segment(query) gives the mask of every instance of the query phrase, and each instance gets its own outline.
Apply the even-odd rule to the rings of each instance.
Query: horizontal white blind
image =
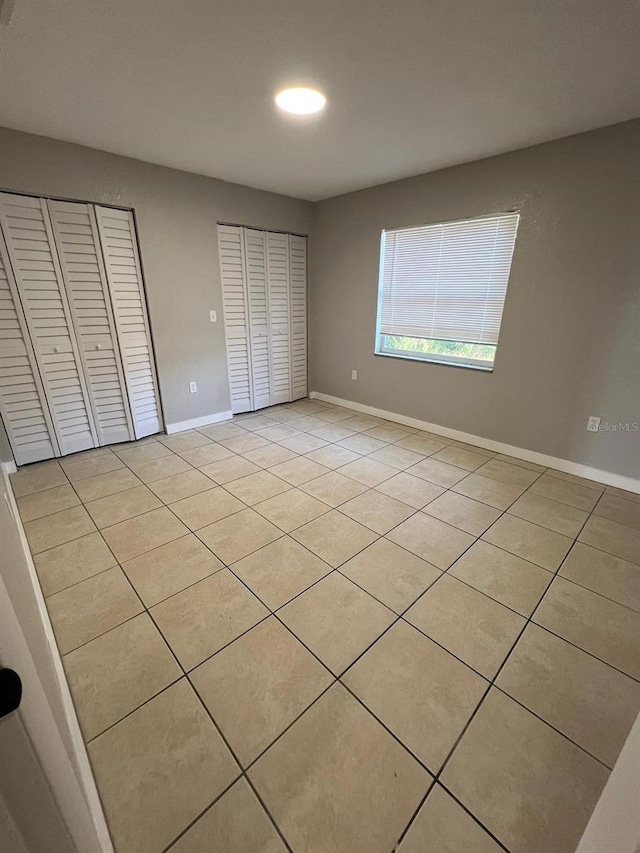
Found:
[[[379,328],[380,334],[429,338],[440,340],[487,344],[497,344],[519,218],[517,212],[412,228],[383,231],[381,253]]]

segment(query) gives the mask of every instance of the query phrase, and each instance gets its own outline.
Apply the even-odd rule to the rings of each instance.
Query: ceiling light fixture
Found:
[[[298,115],[306,115],[315,113],[321,111],[326,104],[326,96],[319,91],[315,89],[304,87],[295,87],[282,90],[275,97],[275,102],[280,109],[287,112]]]

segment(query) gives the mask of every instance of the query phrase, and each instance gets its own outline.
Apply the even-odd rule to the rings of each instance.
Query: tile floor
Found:
[[[576,845],[640,706],[640,496],[317,401],[300,401],[173,436],[160,436],[26,467],[11,478],[118,853],[426,853],[571,853]]]

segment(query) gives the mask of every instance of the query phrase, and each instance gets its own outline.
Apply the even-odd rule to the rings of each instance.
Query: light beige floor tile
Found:
[[[247,509],[198,530],[198,537],[227,565],[233,563],[282,536],[282,531],[251,509]]]
[[[233,452],[238,454],[247,452],[265,446],[269,444],[269,440],[261,435],[252,433],[246,433],[243,435],[220,440],[221,444]]]
[[[135,592],[122,571],[119,567],[113,567],[50,596],[47,600],[47,607],[60,653],[65,654],[97,637],[141,612],[143,607]]]
[[[378,540],[355,556],[341,567],[340,571],[384,604],[397,613],[404,611],[431,584],[442,574],[440,570],[410,552],[384,538]]]
[[[190,677],[197,691],[241,763],[246,767],[278,737],[333,681],[333,677],[274,616],[261,623],[193,671]]]
[[[640,562],[640,531],[600,516],[592,515],[588,520],[578,538],[582,542],[630,562]]]
[[[382,424],[382,420],[381,419],[364,415],[352,415],[352,416],[342,421],[341,420],[341,425],[355,432],[364,432]]]
[[[130,469],[124,467],[113,471],[78,481],[74,484],[74,488],[81,500],[85,503],[105,497],[142,485],[140,481]]]
[[[366,431],[365,435],[380,439],[386,442],[395,442],[408,437],[412,434],[411,429],[405,429],[401,427],[393,425],[380,425]]]
[[[168,446],[158,441],[131,447],[127,449],[115,449],[116,455],[129,467],[164,457],[170,456],[172,452]]]
[[[399,621],[361,657],[343,678],[344,682],[385,725],[434,773],[438,771],[488,687],[488,683],[469,668],[407,623]]]
[[[633,564],[577,541],[562,565],[559,574],[578,584],[637,611],[640,611],[640,565]]]
[[[399,847],[397,853],[502,853],[503,850],[482,827],[449,796],[440,785],[435,785]]]
[[[140,486],[86,503],[85,505],[94,522],[99,529],[106,527],[161,507],[163,503],[145,486]]]
[[[282,493],[291,488],[290,484],[269,471],[263,470],[231,482],[226,485],[227,489],[246,504],[251,506],[269,498]]]
[[[477,472],[469,475],[453,486],[453,491],[481,502],[498,509],[505,510],[523,493],[522,489],[481,476]]]
[[[562,578],[557,576],[534,616],[535,622],[636,679],[640,679],[640,614]]]
[[[114,453],[110,451],[96,456],[83,458],[82,456],[66,461],[62,461],[61,465],[69,480],[73,483],[80,480],[106,473],[125,467],[125,464]]]
[[[229,422],[214,424],[210,426],[201,428],[198,431],[217,442],[229,438],[237,436],[243,436],[247,434],[245,430],[237,423]]]
[[[360,458],[360,455],[337,445],[328,445],[308,453],[306,457],[329,469],[335,469],[356,460]]]
[[[66,655],[63,660],[65,670],[85,739],[89,741],[182,676],[181,669],[149,616],[142,613]]]
[[[493,689],[476,714],[442,775],[443,784],[510,850],[519,853],[573,853],[608,776],[608,771],[598,762],[501,692]]]
[[[132,464],[131,467],[134,472],[144,483],[148,483],[187,471],[191,470],[191,466],[182,458],[175,454],[145,462]]]
[[[544,473],[547,470],[545,466],[515,457],[504,454],[497,454],[495,458],[499,461],[506,462],[510,464],[526,468],[532,471],[536,471],[540,473]]]
[[[223,568],[222,563],[193,533],[176,539],[124,563],[122,567],[147,608],[150,607]]]
[[[333,471],[302,485],[302,490],[330,506],[335,507],[366,491],[367,487],[343,475],[337,471]]]
[[[297,454],[288,449],[276,444],[270,444],[263,447],[248,452],[243,456],[254,464],[262,468],[269,468],[280,463],[297,458]]]
[[[338,423],[348,418],[353,416],[353,413],[343,409],[332,408],[318,412],[315,416],[319,419],[329,423]]]
[[[329,506],[325,503],[298,489],[291,489],[255,505],[254,509],[282,530],[288,532],[293,530],[329,511]]]
[[[192,466],[200,468],[210,464],[234,457],[236,455],[232,451],[218,443],[210,442],[208,444],[180,452],[179,455]]]
[[[270,472],[290,484],[296,486],[329,472],[329,469],[305,457],[298,457],[291,460],[280,463],[270,468]]]
[[[431,777],[341,685],[334,685],[280,738],[249,772],[249,776],[294,851],[346,851],[353,853],[389,853],[427,790]]]
[[[95,525],[83,506],[76,506],[69,509],[64,510],[24,523],[24,529],[32,554],[37,554],[44,551],[91,533],[95,530]]]
[[[487,458],[484,454],[465,449],[457,445],[449,445],[449,446],[433,454],[432,459],[450,464],[468,471],[473,471],[487,462]]]
[[[446,488],[449,488],[457,483],[467,475],[465,470],[434,459],[431,457],[425,459],[408,469],[408,473],[426,480]]]
[[[240,779],[185,833],[171,849],[171,853],[202,853],[207,850],[228,853],[286,853],[286,848],[257,798],[245,780]]]
[[[241,478],[260,471],[259,467],[243,457],[235,456],[209,464],[201,467],[201,471],[213,480],[218,484],[223,485],[234,480]]]
[[[462,580],[522,615],[529,616],[537,605],[552,579],[551,572],[479,539],[449,570],[449,574]]]
[[[373,437],[369,434],[362,433],[358,433],[342,439],[339,443],[340,446],[360,454],[369,454],[381,450],[387,446],[388,442]]]
[[[135,518],[124,521],[103,530],[102,535],[120,563],[131,559],[188,533],[188,529],[176,517],[169,509],[162,507]]]
[[[633,528],[640,531],[640,503],[624,499],[609,493],[604,493],[594,510],[594,514]]]
[[[532,492],[586,511],[592,511],[599,499],[602,489],[577,484],[558,478],[547,472],[536,481],[531,488]]]
[[[605,487],[604,484],[595,481],[591,479],[580,477],[576,475],[557,470],[558,469],[548,468],[546,473],[551,477],[559,479],[578,485],[587,487],[598,491],[602,493]]]
[[[158,436],[158,440],[161,442],[173,452],[179,454],[200,447],[212,444],[212,440],[200,432],[194,429],[171,435]]]
[[[170,508],[190,530],[195,530],[201,528],[227,517],[246,508],[244,503],[223,488],[214,486],[213,482],[209,481],[212,488],[195,495],[188,497],[171,504]]]
[[[251,432],[256,432],[266,428],[271,427],[276,425],[276,421],[265,415],[251,412],[234,416],[234,421],[242,426],[242,428]]]
[[[80,501],[74,489],[69,485],[64,485],[25,496],[17,499],[18,510],[23,524],[70,508],[79,505]]]
[[[232,641],[268,615],[268,611],[248,589],[228,570],[223,569],[154,606],[151,613],[160,630],[183,667],[188,671]]]
[[[334,568],[342,564],[375,540],[378,537],[367,528],[336,511],[331,511],[296,529],[291,536]]]
[[[115,565],[116,560],[99,533],[94,532],[41,553],[33,557],[43,594],[49,596]]]
[[[636,493],[610,486],[607,486],[605,490],[606,494],[615,496],[624,500],[631,501],[636,503],[640,503],[640,493]]]
[[[378,485],[375,489],[417,509],[421,509],[444,492],[445,489],[406,472],[403,472]]]
[[[414,451],[399,447],[397,445],[389,444],[371,454],[369,458],[390,466],[399,470],[404,470],[414,465],[424,459],[424,456]]]
[[[447,569],[467,549],[474,543],[474,537],[437,519],[430,517],[423,513],[418,513],[388,533],[387,538],[441,569]]]
[[[340,508],[341,512],[376,532],[380,534],[386,533],[413,514],[414,509],[378,491],[372,489],[346,502]]]
[[[466,532],[475,536],[480,536],[501,515],[500,511],[487,505],[450,491],[431,502],[424,508],[424,512]]]
[[[302,431],[311,433],[313,430],[325,427],[326,423],[311,415],[307,415],[298,419],[295,424],[295,428]]]
[[[332,570],[330,566],[291,538],[287,536],[276,540],[232,565],[232,569],[242,580],[270,609],[275,610],[309,587]]]
[[[459,448],[466,451],[484,456],[485,460],[492,458],[497,458],[498,454],[494,451],[461,441],[455,441],[449,446],[453,448]],[[504,461],[509,461],[510,459],[502,460]]]
[[[417,452],[424,456],[429,456],[450,444],[449,440],[418,433],[405,438],[396,442],[396,446]]]
[[[258,433],[266,440],[276,442],[281,442],[288,439],[301,437],[303,434],[297,427],[297,423],[292,425],[286,424],[275,424],[272,426],[262,430]]]
[[[329,443],[326,440],[309,434],[299,433],[298,435],[289,437],[278,441],[278,443],[298,454],[305,454],[325,446]]]
[[[340,473],[369,487],[375,486],[392,477],[397,474],[397,469],[390,466],[366,457],[360,459],[342,466],[339,470]]]
[[[614,764],[640,709],[640,684],[597,659],[534,624],[529,624],[495,683],[499,687],[611,768]]]
[[[325,424],[323,426],[314,428],[311,432],[311,434],[319,438],[332,442],[337,442],[348,438],[357,436],[358,433],[344,427],[340,424]],[[350,449],[355,451],[355,447]]]
[[[158,695],[92,742],[89,747],[89,753],[112,836],[118,853],[159,853],[203,811],[239,774],[239,769],[190,685],[183,679]]]
[[[14,494],[17,499],[36,492],[68,484],[68,480],[61,467],[57,461],[51,460],[23,467],[17,472],[10,475],[10,480]]]
[[[539,472],[533,471],[495,459],[491,459],[481,466],[477,471],[478,474],[486,478],[495,480],[518,488],[525,489],[534,483],[540,476]]]
[[[396,618],[392,612],[339,573],[334,572],[316,584],[279,611],[280,618],[312,652],[317,655],[337,676],[344,671]]]
[[[493,678],[512,647],[525,623],[525,618],[452,576],[443,575],[403,616],[409,622],[488,679]]]
[[[514,516],[504,515],[481,537],[486,541],[551,571],[555,571],[560,565],[572,544],[572,539]]]
[[[89,453],[97,455],[101,451],[108,450],[113,451],[117,450],[119,451],[156,442],[160,434],[158,436],[152,435],[139,439],[114,443],[106,448],[95,449],[88,451],[83,451],[82,455]]]
[[[200,471],[194,469],[155,481],[148,486],[166,505],[216,487],[215,483]]]
[[[565,504],[530,492],[526,492],[509,508],[508,513],[575,539],[588,517],[588,513]]]

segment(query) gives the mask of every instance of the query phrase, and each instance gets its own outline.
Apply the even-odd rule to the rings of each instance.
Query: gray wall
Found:
[[[63,142],[0,128],[0,185],[1,189],[133,207],[136,215],[165,420],[170,424],[230,409],[216,234],[217,220],[305,234],[310,230],[311,203],[158,166]],[[218,310],[218,324],[209,323],[209,309]],[[187,383],[195,379],[199,392],[190,395]]]
[[[314,209],[310,304],[310,389],[632,477],[640,477],[640,432],[586,432],[587,416],[598,415],[608,422],[640,422],[640,121],[634,121],[500,156],[318,202]],[[518,208],[522,211],[494,373],[374,356],[380,230],[473,216]],[[358,369],[358,381],[351,381],[351,369]]]

